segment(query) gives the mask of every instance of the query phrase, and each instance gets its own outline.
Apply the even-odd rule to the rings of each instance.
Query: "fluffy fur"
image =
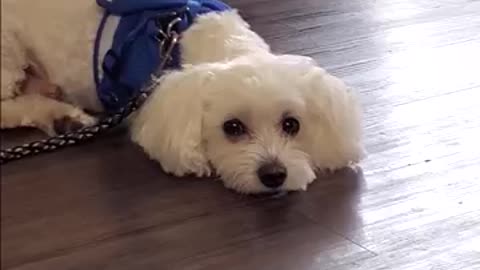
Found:
[[[236,12],[209,14],[199,17],[194,25],[183,34],[181,42],[184,69],[165,74],[160,85],[137,114],[131,120],[132,139],[140,145],[151,158],[157,160],[165,171],[180,176],[191,174],[198,176],[219,176],[227,187],[243,193],[252,193],[276,190],[304,190],[315,178],[316,170],[336,169],[358,162],[362,156],[360,110],[355,98],[342,81],[323,70],[310,58],[291,55],[274,55],[266,44]],[[45,1],[23,0],[4,0],[2,6],[2,128],[20,126],[29,124],[51,132],[52,121],[66,116],[87,126],[95,121],[80,109],[101,110],[94,92],[90,62],[93,42],[100,12],[93,1],[77,1],[51,0]],[[59,101],[38,93],[25,92],[21,83],[27,79],[26,68],[35,64],[44,70],[44,78],[63,89],[64,100]],[[285,182],[273,189],[261,183],[258,171],[261,165],[270,163],[281,164],[285,169]],[[249,131],[245,135],[234,138],[227,136],[222,128],[229,119],[239,119]],[[300,128],[297,134],[289,136],[282,131],[282,122],[285,117],[293,117],[299,121]],[[43,114],[31,112],[32,106],[47,112]]]

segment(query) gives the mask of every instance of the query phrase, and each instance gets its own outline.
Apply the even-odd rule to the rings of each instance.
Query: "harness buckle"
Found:
[[[121,68],[120,61],[119,62],[120,58],[111,48],[110,50],[108,50],[104,57],[103,64],[102,62],[102,67],[104,74],[113,79],[115,79],[119,77],[120,69]]]

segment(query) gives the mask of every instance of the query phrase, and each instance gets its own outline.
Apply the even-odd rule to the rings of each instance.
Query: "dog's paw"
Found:
[[[51,126],[45,131],[50,135],[55,135],[68,133],[77,131],[85,127],[91,126],[96,124],[97,120],[93,117],[87,114],[80,110],[76,109],[67,115],[54,119]]]

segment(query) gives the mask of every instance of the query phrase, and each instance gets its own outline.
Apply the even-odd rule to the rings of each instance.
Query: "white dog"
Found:
[[[221,13],[210,13],[198,17],[195,23],[182,35],[181,46],[183,69],[165,74],[161,83],[131,122],[132,139],[141,146],[150,157],[158,161],[164,170],[177,176],[192,174],[198,176],[218,175],[227,187],[243,193],[251,193],[284,190],[304,190],[315,178],[316,170],[330,170],[348,166],[359,161],[363,155],[359,106],[352,94],[340,80],[316,65],[312,59],[300,56],[272,54],[268,46],[234,10]],[[90,62],[95,34],[102,13],[93,1],[37,0],[2,0],[2,41],[1,122],[2,128],[33,126],[54,134],[56,120],[66,119],[82,125],[91,125],[96,121],[82,110],[100,111],[101,107],[95,93]],[[62,98],[56,98],[34,91],[26,91],[26,81],[33,77],[44,79],[62,90]]]

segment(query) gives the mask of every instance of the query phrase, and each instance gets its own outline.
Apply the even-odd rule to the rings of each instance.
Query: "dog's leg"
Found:
[[[27,94],[1,101],[1,128],[30,127],[38,128],[50,135],[53,135],[75,130],[85,126],[89,126],[95,124],[95,119],[79,109],[69,104],[65,103],[37,94]]]
[[[62,98],[60,89],[55,85],[49,82],[47,74],[43,71],[39,65],[35,65],[23,44],[19,39],[15,31],[15,22],[11,20],[5,20],[5,22],[2,17],[1,34],[1,95],[0,128],[31,127],[38,128],[51,135],[77,129],[84,126],[95,124],[95,119],[76,107],[61,101]]]
[[[25,70],[28,66],[28,62],[26,52],[26,50],[14,33],[3,24],[7,24],[2,21],[1,44],[1,100],[12,98],[19,94],[21,89],[21,84],[26,78]]]

